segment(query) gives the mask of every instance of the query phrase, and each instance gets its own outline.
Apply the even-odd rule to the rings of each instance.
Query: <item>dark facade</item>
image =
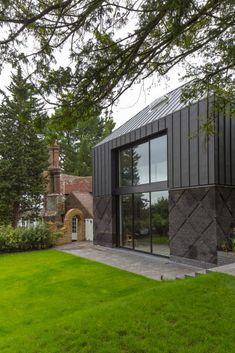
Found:
[[[120,246],[120,203],[123,195],[144,193],[149,195],[150,201],[150,224],[153,218],[151,214],[153,207],[151,203],[151,198],[154,192],[167,190],[169,194],[169,255],[176,260],[187,259],[208,263],[217,263],[217,247],[230,235],[235,216],[235,119],[229,118],[229,107],[225,107],[219,114],[214,111],[213,98],[206,98],[191,105],[187,106],[180,101],[181,88],[180,88],[157,100],[115,131],[98,145],[94,148],[93,155],[94,226],[94,239],[95,243],[107,246]],[[132,183],[131,187],[120,186],[119,176],[120,170],[120,151],[129,147],[133,150],[138,145],[163,135],[167,135],[167,179],[162,181],[145,183],[137,185]],[[213,114],[215,121],[215,135],[209,136],[200,130],[201,124],[211,118]],[[149,234],[153,240],[153,225]],[[139,218],[134,215],[134,222]],[[154,243],[151,239],[151,248]],[[155,150],[152,154],[159,151]]]

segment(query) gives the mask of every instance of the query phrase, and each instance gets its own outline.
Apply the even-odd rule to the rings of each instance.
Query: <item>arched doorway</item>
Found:
[[[71,209],[66,213],[64,221],[65,235],[68,241],[69,242],[79,240],[85,240],[85,225],[83,213],[81,210],[77,209]]]
[[[78,223],[79,221],[77,216],[76,216],[72,218],[71,223],[71,235],[72,241],[74,241],[78,240]]]

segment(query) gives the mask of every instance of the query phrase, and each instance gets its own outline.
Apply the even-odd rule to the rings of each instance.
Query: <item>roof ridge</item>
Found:
[[[111,134],[106,137],[94,147],[97,147],[116,138],[117,138],[146,124],[159,119],[164,116],[160,116],[156,113],[163,113],[165,116],[176,111],[179,105],[179,109],[187,105],[179,100],[179,96],[176,92],[182,91],[182,88],[191,82],[192,80],[187,82],[168,92],[156,98],[150,103],[116,129],[111,132]],[[150,109],[151,106],[155,101],[167,96],[170,98],[161,104],[161,109]],[[149,113],[153,113],[149,117],[149,121],[144,120],[144,124],[140,123],[143,121],[143,114],[147,109]],[[125,131],[124,127],[128,127],[131,122],[132,121],[136,123],[132,125],[134,129],[128,128]],[[175,101],[171,102],[171,99],[174,98],[174,92],[175,94]],[[166,104],[170,106],[167,108],[171,111],[167,111]],[[169,109],[173,107],[175,109]]]

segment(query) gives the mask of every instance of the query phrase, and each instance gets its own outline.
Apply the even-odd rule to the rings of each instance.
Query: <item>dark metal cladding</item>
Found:
[[[181,87],[156,100],[127,122],[108,136],[94,148],[93,161],[93,174],[94,178],[93,187],[94,196],[110,195],[114,193],[115,184],[114,179],[114,174],[118,171],[113,171],[117,166],[118,149],[133,143],[138,143],[152,137],[158,136],[158,134],[167,133],[168,149],[168,188],[171,189],[212,185],[223,185],[228,186],[235,185],[235,119],[229,118],[229,108],[217,115],[213,109],[213,96],[206,98],[187,106],[181,102],[180,97],[182,87]],[[211,118],[211,114],[215,114],[215,123],[216,131],[215,135],[209,136],[202,132],[200,128],[201,124]]]

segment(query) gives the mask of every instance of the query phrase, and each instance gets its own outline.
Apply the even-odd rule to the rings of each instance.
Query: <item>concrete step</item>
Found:
[[[205,272],[206,270],[206,274],[213,272],[210,270],[212,269],[206,269]]]
[[[199,276],[204,275],[209,272],[206,271],[208,270],[203,270],[205,269],[195,272],[195,276]]]
[[[206,271],[208,270],[203,270],[205,269],[201,270],[200,270],[196,272],[190,273],[184,275],[180,275],[176,276],[176,280],[189,278],[193,278],[204,275],[209,272]]]
[[[196,276],[196,274],[195,273],[191,273],[189,274],[185,274],[185,276],[183,277],[188,278],[195,278]]]
[[[180,280],[188,278],[193,278],[207,274],[210,271],[206,270],[202,269],[203,270],[200,270],[196,272],[185,274],[177,275],[173,278],[174,277],[169,277],[165,275],[161,275],[160,279],[163,280],[172,280],[172,279],[176,280]]]
[[[177,280],[180,280],[185,279],[185,275],[178,275],[174,278]]]

